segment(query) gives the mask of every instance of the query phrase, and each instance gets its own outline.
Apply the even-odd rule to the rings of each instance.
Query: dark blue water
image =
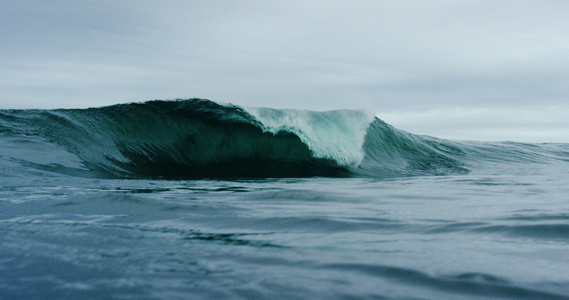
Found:
[[[426,299],[569,299],[569,144],[551,144],[459,142],[413,135],[396,129],[364,112],[342,111],[320,113],[263,109],[243,109],[201,100],[169,102],[162,101],[84,110],[0,110],[0,299]]]

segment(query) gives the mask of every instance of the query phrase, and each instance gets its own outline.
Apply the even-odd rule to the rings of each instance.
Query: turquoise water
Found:
[[[85,110],[13,110],[0,112],[0,299],[461,299],[569,299],[569,145],[466,142],[448,141],[405,133],[364,112],[342,111],[322,113],[229,107],[202,100],[164,101]]]

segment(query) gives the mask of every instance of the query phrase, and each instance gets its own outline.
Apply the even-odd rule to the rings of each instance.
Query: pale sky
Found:
[[[507,140],[526,142],[569,142],[569,1],[534,0],[464,1],[451,0],[431,1],[328,0],[268,1],[175,1],[117,0],[19,1],[0,0],[0,108],[79,108],[150,100],[200,97],[223,103],[232,103],[248,107],[264,107],[320,110],[343,109],[367,109],[397,128],[414,133],[452,139]]]

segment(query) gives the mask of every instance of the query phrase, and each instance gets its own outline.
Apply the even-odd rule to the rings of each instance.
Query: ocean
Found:
[[[453,141],[412,134],[395,128],[366,111],[344,110],[321,112],[242,107],[199,99],[153,101],[84,109],[30,110],[0,110],[0,299],[569,299],[569,144],[461,141]]]

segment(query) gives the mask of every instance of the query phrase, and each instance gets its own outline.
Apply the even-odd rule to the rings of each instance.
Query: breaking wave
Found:
[[[503,152],[509,152],[495,145],[447,141],[408,133],[393,127],[366,111],[342,110],[323,112],[261,108],[244,108],[232,105],[222,105],[205,99],[190,99],[170,101],[153,101],[84,109],[34,110],[0,110],[0,162],[3,168],[0,175],[13,176],[28,172],[55,172],[69,175],[108,178],[207,178],[244,177],[251,178],[324,176],[337,177],[366,176],[375,177],[466,173],[470,171],[471,160],[504,157]],[[509,146],[523,150],[513,160],[530,156],[534,148],[517,144]]]

